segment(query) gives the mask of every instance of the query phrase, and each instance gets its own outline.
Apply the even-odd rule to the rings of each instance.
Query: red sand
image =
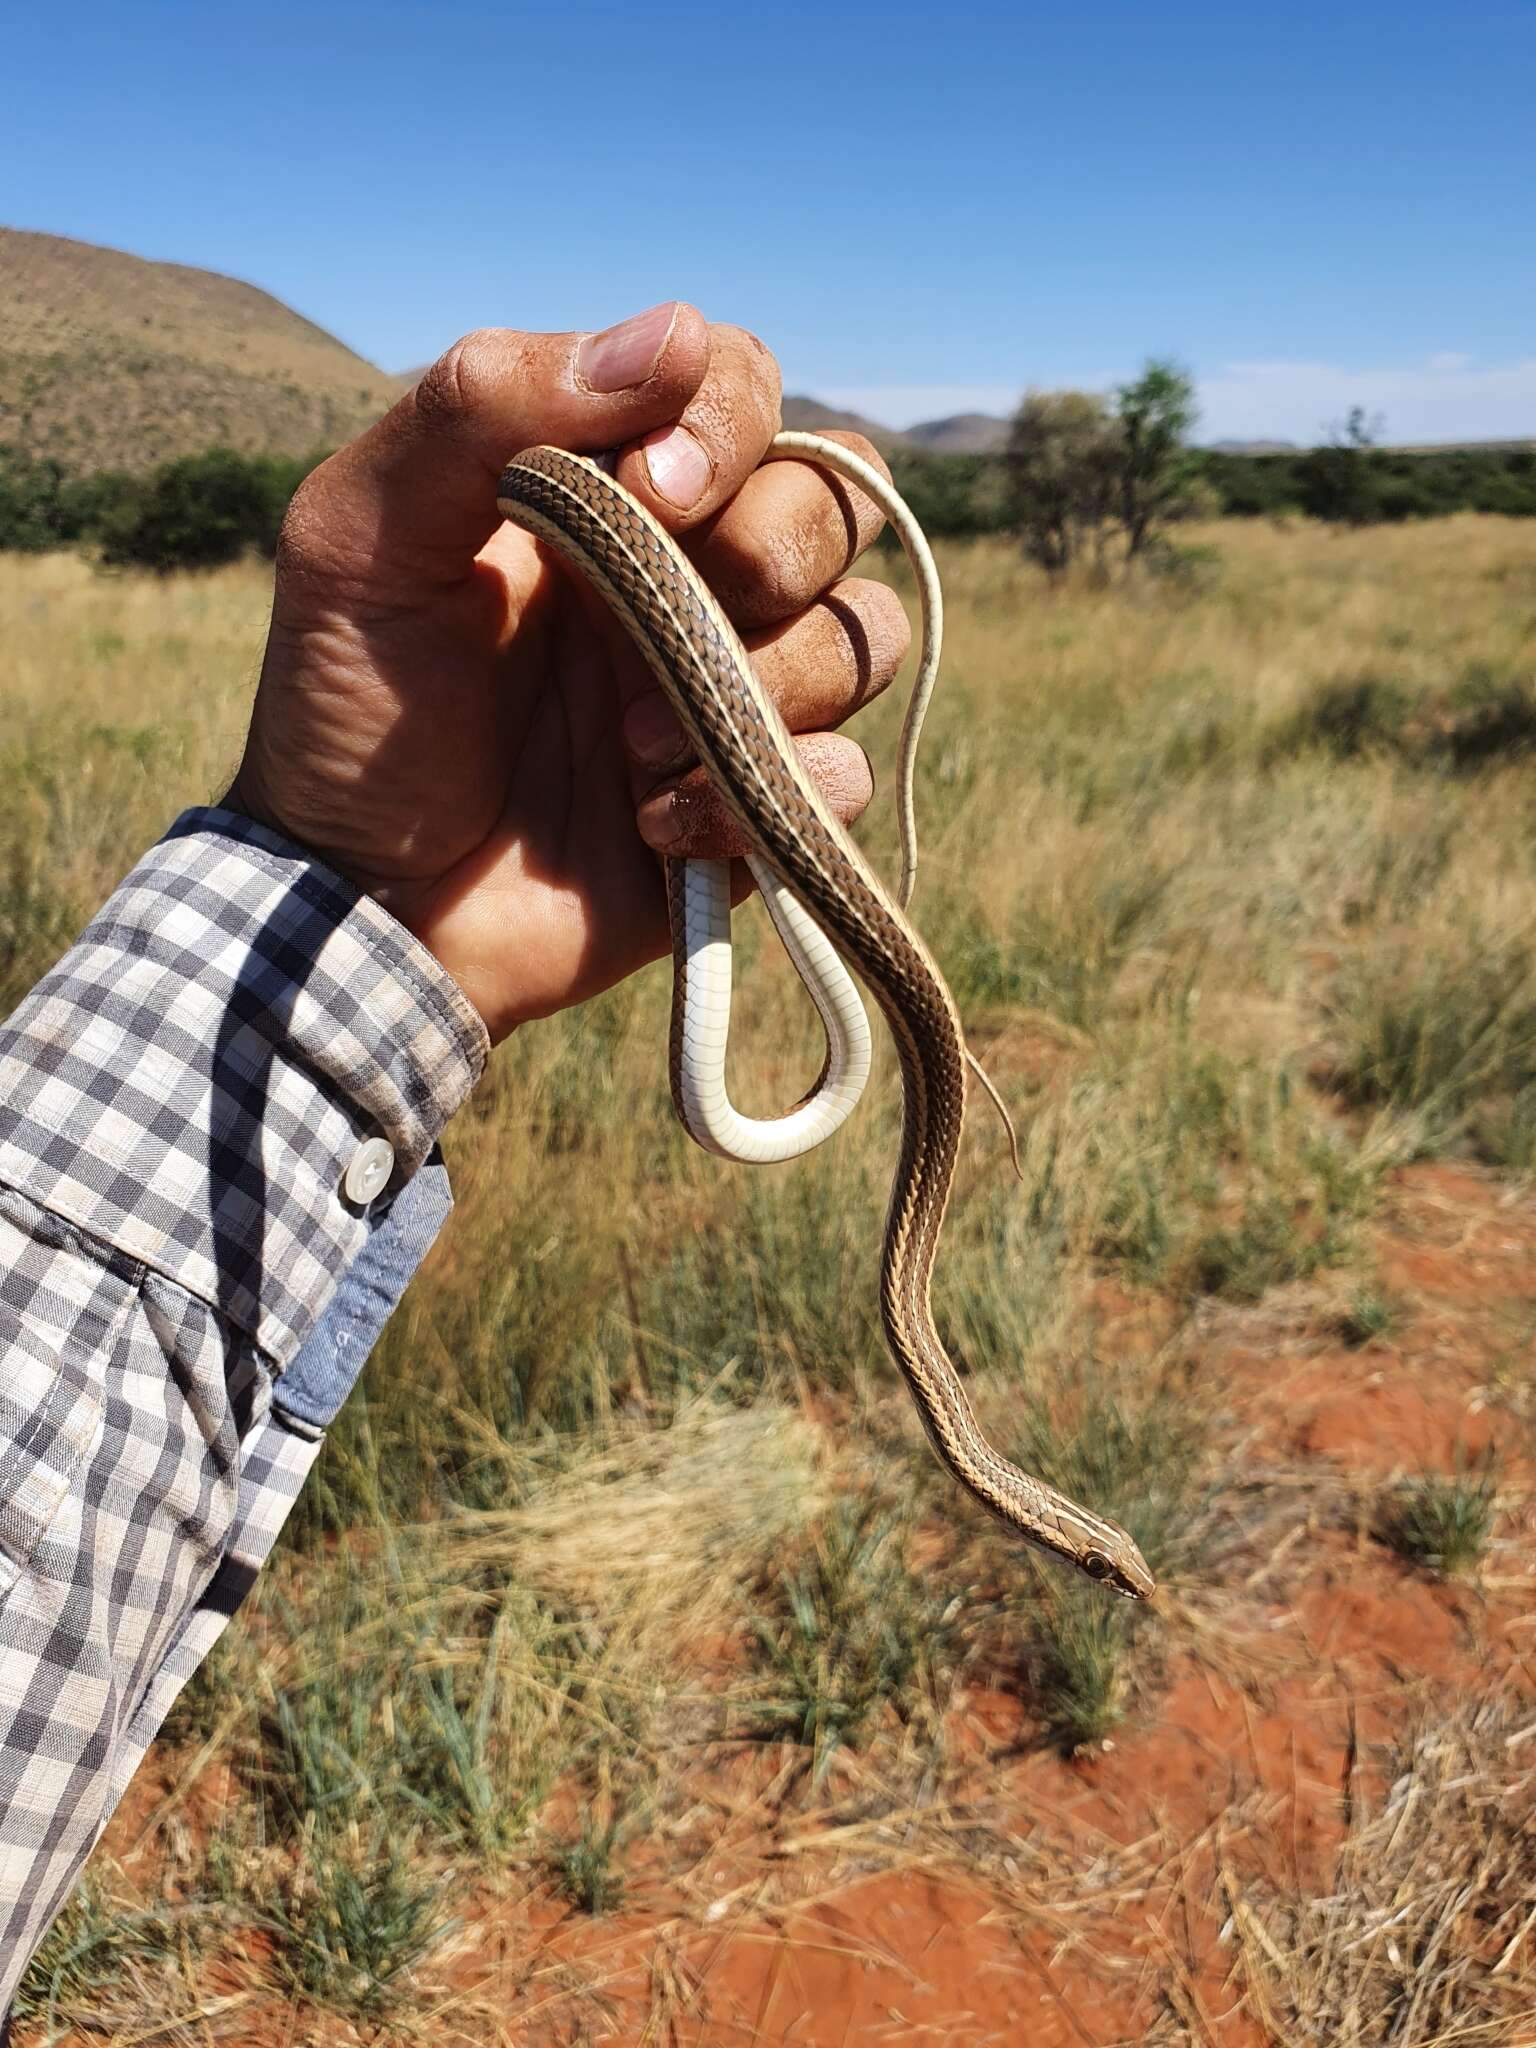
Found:
[[[1370,1751],[1439,1689],[1484,1690],[1498,1680],[1536,1693],[1536,1635],[1529,1545],[1499,1582],[1444,1586],[1396,1561],[1364,1530],[1318,1524],[1260,1581],[1245,1637],[1177,1652],[1156,1706],[1093,1759],[1066,1760],[1039,1747],[1020,1699],[1002,1687],[977,1686],[954,1700],[943,1800],[986,1828],[993,1878],[966,1867],[964,1837],[951,1831],[948,1855],[902,1863],[870,1836],[839,1834],[804,1803],[783,1802],[780,1753],[721,1745],[702,1766],[714,1839],[649,1845],[628,1859],[626,1911],[592,1920],[525,1883],[479,1901],[447,1971],[456,1989],[431,2032],[434,2039],[695,2048],[784,2043],[800,2048],[1110,2047],[1143,2042],[1161,2015],[1177,2039],[1253,2048],[1272,2040],[1234,1978],[1223,1867],[1325,1891],[1351,1792],[1371,1783]],[[1532,1489],[1528,1443],[1488,1390],[1536,1310],[1536,1207],[1472,1172],[1420,1166],[1400,1174],[1376,1246],[1382,1284],[1405,1308],[1388,1341],[1353,1350],[1303,1327],[1256,1344],[1241,1318],[1211,1338],[1231,1406],[1251,1433],[1241,1455],[1311,1475],[1336,1470],[1366,1483],[1501,1446],[1500,1482],[1513,1494]],[[311,2015],[247,2006],[219,2038],[266,2045],[390,2038]],[[116,1854],[126,1853],[171,1779],[164,1759],[144,1772],[110,1833]],[[740,1655],[729,1638],[692,1647],[704,1683]],[[1000,1869],[998,1844],[1018,1843],[1016,1875]],[[1076,1865],[1098,1904],[1060,1881]],[[208,1784],[197,1798],[214,1807],[230,1788]]]

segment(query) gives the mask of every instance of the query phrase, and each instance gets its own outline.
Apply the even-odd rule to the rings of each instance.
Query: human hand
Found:
[[[872,786],[862,750],[828,730],[890,683],[908,646],[907,619],[888,587],[843,574],[883,523],[870,501],[820,469],[787,460],[757,467],[779,423],[778,366],[754,336],[671,303],[597,335],[480,331],[454,346],[386,418],[323,463],[298,490],[281,533],[271,628],[247,746],[229,802],[305,845],[380,901],[428,946],[477,1006],[494,1041],[522,1022],[587,998],[667,949],[667,915],[658,853],[718,858],[742,851],[652,677],[596,598],[533,539],[499,518],[498,473],[512,454],[541,441],[583,452],[622,448],[617,476],[685,546],[737,627],[829,804],[847,822],[867,805]],[[837,436],[878,462],[859,436]]]

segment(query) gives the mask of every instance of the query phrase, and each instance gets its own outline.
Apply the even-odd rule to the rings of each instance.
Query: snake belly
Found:
[[[548,446],[518,454],[502,474],[497,500],[504,516],[548,545],[596,589],[625,628],[674,708],[694,751],[759,859],[809,914],[874,994],[896,1046],[903,1091],[902,1138],[884,1232],[879,1293],[883,1331],[940,1462],[981,1505],[1034,1543],[1132,1598],[1150,1596],[1155,1582],[1126,1532],[1009,1463],[985,1439],[933,1321],[930,1294],[938,1244],[956,1168],[965,1107],[966,1056],[954,1000],[924,945],[803,770],[778,711],[758,685],[744,648],[702,579],[653,517],[595,463]]]

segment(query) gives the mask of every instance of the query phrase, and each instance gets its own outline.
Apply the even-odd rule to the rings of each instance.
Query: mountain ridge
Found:
[[[219,444],[244,452],[304,456],[346,440],[390,406],[397,394],[394,380],[318,325],[258,287],[219,273],[30,230],[0,227],[0,445],[9,444],[81,475],[110,468],[142,469]]]

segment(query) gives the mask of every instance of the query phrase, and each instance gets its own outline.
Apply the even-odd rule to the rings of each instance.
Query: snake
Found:
[[[915,516],[881,471],[841,444],[810,433],[780,432],[766,458],[810,460],[869,496],[891,522],[917,575],[923,617],[922,648],[901,742],[899,801],[904,870],[899,892],[889,892],[817,788],[735,630],[688,554],[613,474],[614,464],[543,444],[523,450],[502,471],[497,491],[501,515],[548,548],[596,593],[625,631],[671,704],[690,746],[743,837],[754,883],[821,1017],[828,1047],[821,1077],[806,1098],[781,1118],[746,1119],[731,1106],[723,1081],[730,995],[730,863],[663,858],[675,964],[669,1069],[674,1105],[688,1133],[718,1155],[760,1163],[791,1158],[823,1140],[851,1114],[871,1067],[870,1028],[844,961],[855,970],[881,1010],[898,1058],[903,1100],[901,1136],[880,1254],[879,1301],[883,1334],[940,1463],[972,1498],[1021,1537],[1108,1588],[1140,1601],[1154,1593],[1153,1573],[1127,1531],[1010,1462],[986,1438],[934,1320],[931,1293],[940,1237],[958,1166],[969,1059],[959,1013],[939,968],[906,913],[916,866],[914,771],[918,739],[937,673],[943,609],[936,568]]]

